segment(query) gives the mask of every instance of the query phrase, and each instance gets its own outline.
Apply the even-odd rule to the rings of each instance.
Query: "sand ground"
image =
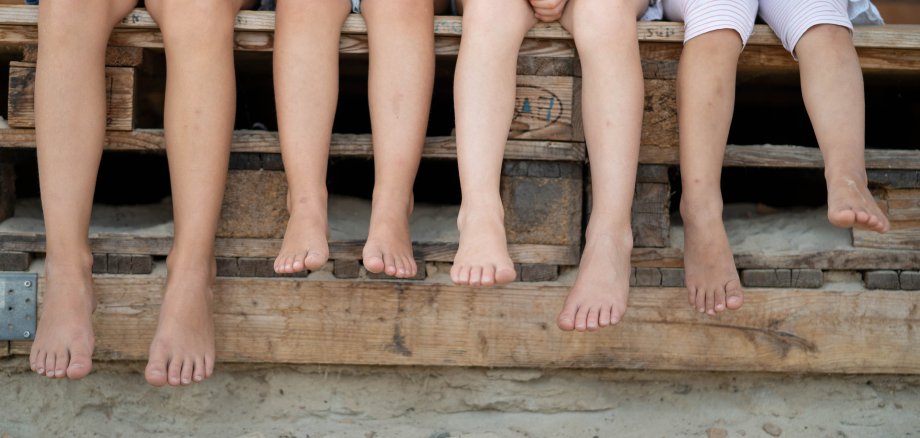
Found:
[[[920,437],[920,376],[798,376],[763,374],[555,370],[508,370],[400,367],[288,366],[222,365],[213,379],[203,384],[179,389],[155,389],[143,383],[142,363],[101,363],[90,377],[80,382],[54,381],[29,373],[24,358],[0,360],[0,436],[7,437],[82,436],[349,437],[646,437],[723,436],[734,437]]]

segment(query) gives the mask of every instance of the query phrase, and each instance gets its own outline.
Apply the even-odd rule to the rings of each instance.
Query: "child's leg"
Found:
[[[762,3],[762,16],[783,40],[786,47],[794,50],[799,59],[804,101],[812,122],[825,162],[825,171],[828,193],[828,218],[831,223],[840,227],[854,227],[884,233],[890,228],[888,220],[877,205],[868,189],[864,157],[865,127],[865,107],[862,74],[858,57],[852,42],[845,0],[767,0]],[[807,20],[786,21],[785,17],[807,17]]]
[[[679,9],[686,21],[687,39],[680,60],[678,76],[678,97],[680,136],[680,165],[682,181],[682,193],[680,209],[685,231],[684,254],[685,280],[690,305],[699,311],[713,315],[726,309],[738,309],[743,303],[742,290],[723,222],[720,180],[722,163],[733,111],[737,62],[744,43],[752,32],[758,6],[757,0],[738,2],[734,0],[721,0],[708,2],[684,2]]]
[[[605,0],[569,0],[560,23],[573,34],[578,51],[583,73],[582,99],[585,133],[592,171],[593,201],[591,219],[586,231],[586,243],[577,279],[558,318],[558,326],[564,330],[592,330],[618,323],[626,309],[629,290],[630,265],[632,245],[631,210],[636,178],[642,120],[644,85],[637,40],[636,20],[648,7],[648,0],[633,0],[625,2],[613,2]]]
[[[39,60],[36,81],[36,128],[42,201],[46,230],[46,270],[47,280],[38,328],[29,359],[32,370],[50,377],[78,379],[90,373],[94,342],[91,315],[95,307],[91,277],[92,259],[87,238],[94,188],[103,145],[106,115],[104,68],[104,54],[108,38],[114,25],[134,7],[136,0],[121,0],[105,2],[48,1],[41,3],[39,18]]]
[[[504,146],[507,140],[513,115],[516,89],[516,66],[518,54],[524,35],[537,21],[527,0],[467,0],[462,2],[464,34],[457,63],[454,91],[459,168],[462,193],[462,202],[458,220],[460,232],[460,245],[451,270],[451,277],[456,284],[489,286],[513,281],[515,274],[513,263],[508,253],[504,225],[504,212],[499,191],[499,186]]]
[[[243,4],[244,0],[197,0],[193,2],[174,0],[147,0],[146,5],[161,28],[167,58],[166,117],[164,122],[172,188],[175,225],[174,242],[167,262],[168,277],[157,331],[150,348],[150,356],[145,375],[149,383],[158,386],[166,384],[177,385],[200,381],[212,374],[215,359],[213,325],[211,316],[212,286],[215,277],[214,242],[226,178],[235,111],[235,79],[233,57],[233,28],[235,15]]]
[[[276,8],[277,30],[275,38],[274,73],[280,139],[288,186],[288,205],[290,216],[281,250],[274,264],[275,272],[292,273],[319,268],[326,262],[329,256],[326,177],[330,141],[338,94],[338,68],[340,33],[345,19],[351,11],[351,3],[345,0],[329,1],[281,0]]]
[[[412,210],[413,186],[425,139],[434,78],[434,57],[433,2],[429,0],[396,1],[388,0],[364,0],[360,11],[367,21],[370,50],[369,96],[374,148],[375,180],[372,212],[368,240],[363,252],[364,266],[371,272],[406,278],[416,276],[417,268],[413,253],[409,227],[409,216]]]

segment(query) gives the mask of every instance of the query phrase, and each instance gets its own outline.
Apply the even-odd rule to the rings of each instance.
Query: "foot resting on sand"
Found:
[[[855,228],[883,233],[887,232],[890,228],[890,224],[886,216],[882,212],[874,198],[868,189],[865,174],[858,175],[827,176],[828,202],[828,219],[833,225],[843,228]]]
[[[156,333],[150,347],[149,361],[145,371],[146,380],[152,385],[157,386],[169,385],[173,386],[186,385],[204,380],[212,375],[215,363],[214,330],[211,311],[212,299],[212,287],[216,268],[195,270],[187,265],[179,264],[180,269],[169,269],[168,277]]]
[[[631,270],[631,254],[633,243],[632,233],[629,227],[615,231],[611,230],[595,233],[589,227],[586,244],[582,257],[576,282],[565,301],[563,308],[557,320],[557,324],[562,330],[593,331],[603,327],[618,324],[626,310],[629,291],[629,281]]]
[[[372,209],[368,238],[363,251],[363,264],[368,271],[374,273],[381,273],[398,278],[411,278],[417,276],[417,266],[413,252],[409,222],[413,207],[413,202],[411,197],[406,201],[389,200],[375,194]]]
[[[743,305],[743,294],[740,281],[724,226],[722,215],[722,202],[718,194],[709,197],[692,195],[685,192],[681,200],[680,210],[684,225],[684,259],[685,279],[689,303],[698,311],[713,316],[726,310],[736,310]]]
[[[504,223],[504,210],[499,200],[491,205],[481,206],[461,206],[458,218],[458,227],[460,232],[459,247],[451,269],[451,279],[456,284],[476,287],[510,283],[516,278],[516,272],[508,251]]]
[[[70,263],[48,259],[46,263],[47,280],[35,340],[32,345],[30,356],[30,368],[38,374],[53,378],[81,379],[91,372],[94,341],[92,317],[95,307],[91,273],[92,268],[91,255],[88,262]]]

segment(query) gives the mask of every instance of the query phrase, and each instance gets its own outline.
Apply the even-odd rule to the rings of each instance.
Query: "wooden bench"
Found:
[[[920,373],[920,338],[914,333],[920,294],[909,292],[920,279],[920,210],[915,203],[920,185],[920,149],[871,148],[865,153],[874,189],[897,227],[885,237],[859,232],[819,248],[789,251],[736,247],[736,263],[748,288],[744,310],[712,320],[689,309],[683,289],[682,250],[672,242],[682,233],[671,221],[672,177],[668,170],[677,165],[676,71],[683,38],[681,23],[639,23],[639,37],[647,93],[636,197],[633,210],[635,242],[630,309],[623,323],[609,333],[590,335],[562,333],[553,322],[576,272],[583,231],[582,206],[590,207],[586,149],[581,131],[579,62],[571,36],[556,24],[540,24],[529,32],[519,56],[517,110],[506,148],[502,184],[511,252],[523,281],[494,291],[454,287],[445,274],[457,247],[453,221],[438,222],[446,238],[425,238],[414,243],[425,273],[411,281],[380,280],[360,269],[361,236],[333,233],[331,262],[321,270],[293,278],[279,278],[270,270],[286,219],[284,205],[285,185],[277,133],[246,130],[234,132],[230,173],[217,249],[219,272],[216,308],[219,356],[226,361],[255,362],[544,367],[604,367],[662,369],[860,373]],[[91,232],[100,305],[96,315],[97,357],[112,360],[142,360],[153,332],[165,270],[162,260],[172,243],[169,221],[113,231],[94,226]],[[42,272],[44,236],[34,200],[16,200],[11,155],[35,148],[33,102],[37,9],[33,7],[0,7],[0,51],[23,53],[10,67],[8,110],[11,129],[0,130],[0,220],[0,269]],[[106,57],[110,99],[109,116],[105,151],[163,153],[163,130],[137,127],[139,75],[163,45],[158,29],[145,10],[136,10],[114,30]],[[920,25],[857,28],[853,36],[864,70],[874,74],[920,75]],[[824,166],[817,148],[792,145],[729,145],[726,167],[819,169]],[[759,24],[740,60],[741,73],[793,72],[797,66],[769,29]],[[241,52],[264,52],[273,49],[274,13],[245,11],[237,17],[236,49]],[[363,134],[335,134],[330,150],[334,159],[371,159],[371,137]],[[436,53],[447,59],[457,54],[462,29],[460,17],[436,17]],[[366,29],[359,15],[345,20],[340,53],[361,56],[367,53]],[[453,136],[427,138],[422,160],[454,160],[457,154]],[[13,342],[1,354],[28,354],[29,343]],[[533,193],[558,193],[553,205]]]

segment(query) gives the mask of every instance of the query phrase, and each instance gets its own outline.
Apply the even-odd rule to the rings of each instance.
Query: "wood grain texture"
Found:
[[[15,168],[13,164],[11,154],[7,152],[0,151],[0,221],[1,221],[13,216],[15,212],[16,195],[15,174]]]
[[[853,373],[920,373],[920,335],[913,328],[920,317],[920,294],[888,291],[798,290],[746,290],[746,308],[714,320],[687,307],[683,289],[637,288],[631,292],[629,309],[621,325],[602,334],[562,333],[553,323],[569,287],[562,285],[514,285],[496,290],[477,290],[433,282],[368,282],[273,279],[219,279],[215,289],[215,318],[218,358],[222,362],[479,366],[499,367],[584,368]],[[144,360],[155,326],[165,277],[160,273],[149,276],[103,276],[95,280],[99,303],[94,319],[97,360]],[[14,354],[28,354],[29,343],[13,343]],[[38,290],[46,288],[42,278]]]
[[[574,85],[572,77],[556,77],[519,75],[517,79],[517,89],[514,113],[509,138],[571,141],[575,140],[573,132]]]
[[[540,140],[508,140],[505,150],[505,159],[552,161],[585,161],[586,155],[584,143]],[[163,130],[135,130],[126,132],[107,132],[105,150],[118,151],[165,152],[165,142]],[[231,151],[237,153],[280,153],[280,146],[277,132],[260,131],[235,131],[232,140]],[[363,134],[334,134],[331,140],[330,155],[336,157],[372,158],[373,154],[371,136]],[[456,143],[454,137],[427,137],[422,158],[445,159],[456,159]],[[35,136],[33,129],[0,129],[0,148],[35,148]]]
[[[106,102],[106,130],[129,131],[134,128],[135,78],[135,68],[123,67],[106,67],[105,72]],[[35,128],[35,104],[34,97],[35,75],[35,64],[12,62],[10,66],[9,81],[8,121],[10,126],[14,128]]]
[[[136,47],[124,47],[110,46],[106,48],[105,57],[105,65],[115,67],[137,67],[141,65],[143,61],[143,49]],[[23,57],[22,61],[28,63],[36,63],[38,58],[38,44],[28,44],[23,47]]]

